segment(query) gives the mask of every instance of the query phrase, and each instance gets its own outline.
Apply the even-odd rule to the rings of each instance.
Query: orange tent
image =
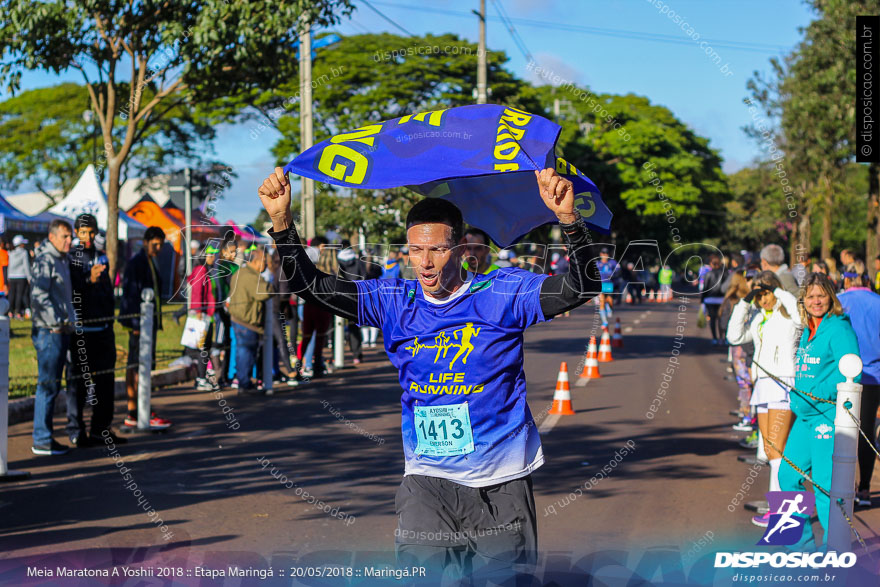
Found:
[[[191,229],[193,238],[202,241],[202,244],[212,238],[217,238],[221,236],[221,227],[207,217],[197,208],[192,210],[192,224]],[[162,208],[163,212],[177,221],[181,226],[185,226],[185,215],[184,210],[176,206],[170,200]]]
[[[172,246],[178,255],[181,254],[181,244],[183,229],[183,224],[169,214],[158,205],[149,195],[145,195],[131,208],[126,212],[139,222],[147,226],[158,226],[164,231],[167,240]]]

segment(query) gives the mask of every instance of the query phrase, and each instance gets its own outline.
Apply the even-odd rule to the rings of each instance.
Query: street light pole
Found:
[[[300,40],[299,48],[300,94],[301,153],[313,146],[314,138],[313,134],[312,87],[312,72],[311,53],[312,49],[309,16],[307,12],[303,14],[304,26],[299,36]],[[315,189],[314,180],[302,176],[302,213],[304,233],[307,240],[315,237]]]
[[[191,170],[188,166],[184,171],[185,184],[184,187],[184,200],[185,204],[184,208],[185,220],[185,244],[184,249],[186,274],[187,278],[192,272],[192,260],[190,244],[192,241],[192,233],[191,229],[192,221],[192,197]]]
[[[487,104],[487,66],[486,43],[486,7],[485,0],[480,0],[480,11],[478,15],[480,21],[479,28],[478,62],[477,81],[477,104]]]

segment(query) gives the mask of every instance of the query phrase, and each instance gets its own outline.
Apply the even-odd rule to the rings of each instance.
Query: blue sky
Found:
[[[769,58],[790,52],[801,38],[799,28],[808,25],[814,16],[801,0],[669,0],[487,0],[487,43],[491,50],[504,50],[510,58],[507,68],[519,77],[534,82],[542,81],[526,69],[528,61],[499,20],[495,2],[500,2],[536,63],[576,83],[588,85],[595,92],[645,95],[654,103],[665,106],[721,152],[726,172],[747,166],[760,152],[740,129],[750,121],[742,100],[747,94],[746,83],[754,71],[769,72]],[[249,125],[221,126],[215,148],[219,158],[232,164],[239,176],[221,201],[217,203],[217,218],[249,223],[260,209],[255,190],[272,169],[273,159],[269,150],[279,135],[269,130],[257,142],[248,137]],[[478,0],[370,0],[373,6],[406,30],[417,35],[451,32],[476,43],[478,32],[476,16],[467,14],[479,6]],[[355,0],[357,8],[352,17],[333,29],[344,35],[386,32],[404,34],[361,1]],[[77,71],[57,76],[41,72],[27,72],[22,80],[24,89],[53,85],[62,81],[82,81]],[[722,59],[717,66],[704,51],[710,46]],[[552,27],[567,24],[579,30],[564,31]],[[718,69],[725,64],[732,74],[725,75]]]

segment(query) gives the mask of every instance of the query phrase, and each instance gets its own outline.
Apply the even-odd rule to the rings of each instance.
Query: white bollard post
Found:
[[[274,322],[274,297],[270,296],[265,302],[264,311],[263,355],[262,370],[263,389],[268,394],[272,394],[273,384],[272,372],[273,370],[273,358],[274,342],[273,338]]]
[[[334,316],[334,367],[337,369],[341,369],[344,365],[344,323],[342,318],[338,316]]]
[[[8,408],[9,378],[8,374],[9,362],[9,352],[10,330],[9,319],[6,313],[9,307],[9,301],[4,296],[0,300],[0,482],[6,482],[22,480],[30,477],[30,472],[8,470]]]
[[[830,491],[830,501],[829,524],[826,541],[829,551],[841,553],[851,551],[852,537],[849,525],[837,504],[839,500],[843,500],[842,505],[848,516],[852,519],[859,430],[858,420],[860,411],[862,385],[852,381],[862,370],[862,362],[858,355],[848,354],[841,358],[838,367],[847,380],[838,384],[832,461],[833,465]],[[847,409],[856,417],[856,421],[847,413]]]
[[[137,430],[142,431],[149,431],[151,415],[151,380],[152,358],[152,343],[154,334],[154,303],[155,293],[152,288],[145,288],[141,293],[142,304],[141,302],[139,329],[140,334],[139,343],[138,392],[137,404],[138,408],[138,415]]]

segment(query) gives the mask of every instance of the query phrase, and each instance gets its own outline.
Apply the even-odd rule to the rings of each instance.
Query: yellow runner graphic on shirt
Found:
[[[451,331],[451,337],[445,330],[441,331],[434,336],[433,344],[426,344],[419,341],[419,337],[415,337],[414,342],[403,349],[411,352],[411,356],[415,357],[423,351],[434,350],[433,363],[437,364],[441,359],[447,360],[450,349],[457,349],[446,367],[451,370],[457,365],[462,366],[466,365],[471,354],[475,349],[474,341],[479,335],[482,327],[475,327],[471,321],[463,326]],[[410,384],[410,391],[435,395],[440,394],[462,394],[479,393],[483,391],[483,384],[464,385],[464,373],[458,372],[430,373],[428,383],[433,385],[421,385],[415,381]]]

